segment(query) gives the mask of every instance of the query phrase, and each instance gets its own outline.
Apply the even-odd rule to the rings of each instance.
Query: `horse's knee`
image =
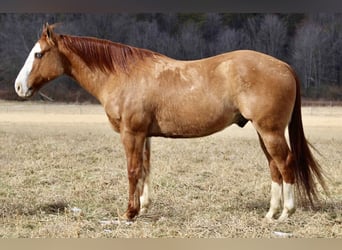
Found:
[[[135,168],[129,168],[128,171],[128,177],[129,181],[133,183],[137,183],[142,177],[143,175],[143,171],[141,167],[137,167]]]

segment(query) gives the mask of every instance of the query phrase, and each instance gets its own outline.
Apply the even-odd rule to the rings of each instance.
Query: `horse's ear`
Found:
[[[52,45],[56,44],[54,42],[54,32],[53,34],[54,25],[50,25],[47,23],[46,23],[43,28],[43,35],[48,44]]]
[[[50,26],[47,26],[47,38],[51,39],[52,37],[52,30]]]

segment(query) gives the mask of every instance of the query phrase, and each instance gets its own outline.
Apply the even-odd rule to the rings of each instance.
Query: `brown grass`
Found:
[[[323,156],[315,154],[325,170],[332,179],[328,182],[332,198],[323,197],[315,209],[300,206],[288,222],[277,224],[267,224],[262,220],[269,206],[270,178],[266,160],[258,144],[258,140],[251,125],[243,129],[233,126],[220,133],[205,138],[176,140],[159,138],[152,138],[152,194],[153,202],[148,214],[140,216],[131,226],[125,223],[102,225],[99,221],[115,219],[125,211],[127,199],[127,182],[125,158],[119,135],[112,132],[101,107],[96,105],[54,105],[23,103],[0,102],[0,225],[0,237],[8,238],[27,237],[57,238],[80,237],[210,237],[271,238],[278,237],[276,232],[288,233],[287,237],[309,238],[313,237],[342,238],[342,108],[309,108],[303,108],[304,127],[307,137]]]

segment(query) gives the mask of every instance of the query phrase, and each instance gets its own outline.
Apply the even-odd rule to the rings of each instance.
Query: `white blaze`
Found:
[[[15,89],[18,95],[21,96],[26,96],[28,91],[28,85],[27,87],[28,78],[31,72],[33,65],[33,64],[35,57],[35,53],[40,52],[42,51],[39,43],[36,43],[34,47],[33,47],[26,60],[24,65],[20,71],[15,81]]]

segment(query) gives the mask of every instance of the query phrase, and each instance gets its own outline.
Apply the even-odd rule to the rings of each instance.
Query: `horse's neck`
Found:
[[[102,92],[105,87],[105,83],[108,82],[109,75],[99,70],[92,70],[76,55],[72,52],[64,48],[60,48],[62,53],[66,56],[68,62],[67,69],[65,73],[75,80],[79,85],[96,98],[102,103]]]

